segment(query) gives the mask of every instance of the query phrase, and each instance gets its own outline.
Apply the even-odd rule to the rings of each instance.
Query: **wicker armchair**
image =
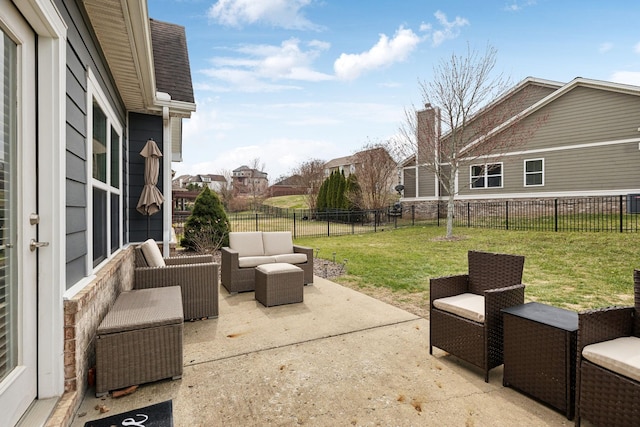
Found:
[[[430,334],[429,353],[433,355],[433,347],[437,347],[484,370],[486,383],[489,378],[489,370],[503,363],[503,323],[501,309],[512,306],[523,304],[525,285],[521,284],[524,262],[524,256],[468,251],[468,274],[430,279]],[[457,305],[461,300],[451,300],[461,298],[473,300],[472,304],[459,310],[449,304]]]
[[[578,313],[579,323],[577,346],[576,399],[576,426],[580,426],[581,419],[588,420],[591,426],[640,426],[640,381],[634,379],[620,373],[620,366],[609,366],[619,372],[604,367],[593,361],[586,359],[583,353],[584,347],[596,344],[611,344],[612,340],[621,339],[627,340],[622,345],[631,345],[630,352],[637,358],[640,342],[631,337],[640,338],[640,270],[634,270],[634,307],[611,307]],[[639,369],[637,359],[635,365],[636,375]],[[624,352],[616,351],[619,356]]]
[[[182,294],[183,311],[185,320],[218,317],[219,311],[219,292],[218,288],[219,274],[219,264],[215,263],[212,255],[181,256],[162,259],[164,265],[157,266],[149,265],[149,259],[144,254],[141,246],[135,247],[134,289],[142,289],[172,286],[180,286]]]

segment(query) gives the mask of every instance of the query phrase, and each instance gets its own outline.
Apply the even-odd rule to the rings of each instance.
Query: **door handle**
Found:
[[[31,239],[29,246],[30,251],[32,251],[32,252],[39,248],[49,246],[49,242],[39,242],[34,239]]]

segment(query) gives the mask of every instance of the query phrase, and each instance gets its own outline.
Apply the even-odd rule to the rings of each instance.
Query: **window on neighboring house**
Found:
[[[91,194],[92,204],[92,261],[94,268],[120,247],[121,223],[120,159],[121,153],[121,130],[115,121],[105,113],[105,109],[96,98],[93,98],[91,120],[89,126],[92,137],[91,152],[92,166],[92,190]]]
[[[503,184],[502,163],[493,163],[495,164],[475,165],[471,165],[471,188],[501,188]]]
[[[530,160],[525,160],[525,174],[524,178],[525,186],[544,186],[544,159],[532,159]]]

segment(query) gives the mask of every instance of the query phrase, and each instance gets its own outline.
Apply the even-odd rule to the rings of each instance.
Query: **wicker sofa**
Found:
[[[592,426],[640,426],[640,270],[634,270],[634,307],[611,307],[578,313],[579,324],[577,350],[576,407],[576,426],[580,426],[581,420],[587,420]]]
[[[185,320],[218,317],[219,309],[219,292],[218,288],[219,274],[219,264],[215,263],[212,255],[198,255],[163,258],[155,240],[150,239],[135,248],[134,289],[142,289],[172,286],[180,286],[182,293],[182,301]]]
[[[230,232],[229,237],[229,246],[221,248],[221,283],[231,293],[235,293],[255,290],[255,267],[265,264],[274,263],[288,263],[300,267],[304,273],[304,284],[313,284],[313,249],[293,244],[291,232]]]
[[[524,293],[525,285],[521,283],[524,264],[524,256],[468,251],[468,274],[430,279],[430,331],[429,354],[433,354],[433,347],[437,347],[482,369],[485,374],[485,383],[489,378],[489,370],[503,364],[503,332],[502,309],[524,303]]]

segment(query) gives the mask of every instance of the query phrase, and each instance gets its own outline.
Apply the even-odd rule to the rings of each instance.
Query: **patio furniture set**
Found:
[[[640,270],[634,271],[634,307],[612,307],[579,313],[534,302],[524,303],[524,286],[521,282],[524,263],[523,256],[469,251],[468,256],[469,267],[468,274],[430,279],[430,336],[429,353],[433,355],[433,347],[437,347],[483,370],[488,383],[490,369],[504,364],[503,385],[516,389],[562,412],[578,426],[583,419],[596,426],[640,426]]]
[[[182,256],[164,259],[155,241],[150,239],[135,248],[134,290],[121,293],[97,329],[96,348],[96,396],[102,396],[113,390],[167,378],[175,379],[182,377],[183,357],[183,321],[188,320],[219,317],[218,289],[219,267],[211,255]],[[291,232],[230,232],[230,246],[222,249],[222,284],[231,294],[255,290],[255,299],[266,307],[303,302],[303,285],[313,283],[313,249],[293,245]]]

